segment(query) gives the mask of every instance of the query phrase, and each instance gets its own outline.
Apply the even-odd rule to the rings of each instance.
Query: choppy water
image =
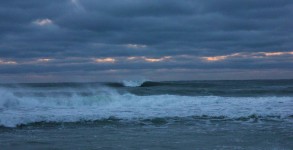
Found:
[[[0,84],[0,147],[7,149],[124,149],[246,149],[293,149],[293,80],[252,80],[250,81],[194,81],[160,82],[126,81],[119,83],[53,83],[31,84]]]

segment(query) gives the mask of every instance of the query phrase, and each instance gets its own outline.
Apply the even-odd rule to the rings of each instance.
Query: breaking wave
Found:
[[[115,118],[127,121],[155,119],[156,118],[183,118],[190,117],[204,119],[210,119],[215,118],[222,119],[244,120],[251,118],[280,119],[282,120],[287,119],[292,120],[293,112],[292,113],[293,103],[293,97],[231,97],[209,96],[189,96],[165,95],[139,96],[127,93],[121,94],[112,89],[96,90],[92,90],[91,94],[83,95],[77,94],[73,90],[71,95],[62,96],[58,96],[47,94],[41,96],[29,95],[17,95],[16,92],[8,89],[0,89],[0,126],[9,127],[16,127],[22,125],[40,122],[69,122],[92,121],[103,120],[109,118]],[[44,93],[49,91],[40,91]]]
[[[148,80],[123,80],[122,82],[125,87],[138,87],[142,85],[143,83],[147,81]]]

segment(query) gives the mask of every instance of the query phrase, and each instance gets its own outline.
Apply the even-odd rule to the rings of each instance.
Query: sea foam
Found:
[[[143,83],[147,81],[148,80],[123,80],[122,82],[124,86],[129,87],[138,87],[142,85]]]
[[[252,115],[263,117],[270,117],[274,116],[282,119],[293,115],[292,109],[293,107],[293,101],[292,97],[230,97],[208,96],[188,96],[166,95],[139,96],[127,93],[121,95],[114,90],[109,89],[86,96],[75,94],[68,96],[61,97],[49,96],[17,96],[14,91],[4,89],[0,89],[0,126],[11,127],[16,127],[17,125],[38,122],[68,122],[91,121],[113,117],[124,120],[147,119],[155,118],[176,117],[202,116],[215,117],[223,117],[233,119],[244,117],[248,117]]]

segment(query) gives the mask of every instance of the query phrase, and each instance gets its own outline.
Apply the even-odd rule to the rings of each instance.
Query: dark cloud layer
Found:
[[[145,70],[178,69],[173,74],[173,79],[187,79],[180,76],[180,69],[191,70],[199,69],[203,70],[240,69],[247,71],[252,70],[277,70],[287,72],[286,78],[292,78],[293,74],[287,74],[292,71],[293,45],[293,4],[292,0],[220,0],[179,0],[94,0],[29,0],[23,1],[12,0],[0,2],[0,71],[3,81],[5,76],[19,74],[26,75],[54,74],[55,78],[72,73],[94,76],[94,72],[114,70],[121,70],[115,73],[125,76],[141,70],[141,76],[149,76]],[[268,53],[278,52],[282,53],[263,58],[231,57],[229,55],[249,53],[253,54],[261,52]],[[114,58],[115,62],[96,63],[96,58]],[[207,62],[202,58],[224,56],[219,60]],[[142,59],[139,61],[126,61],[128,57],[136,57]],[[147,58],[154,58],[160,61],[146,62]],[[36,61],[44,58],[51,59],[50,61]],[[159,60],[167,56],[172,58],[169,60]],[[186,59],[181,56],[189,56],[193,58]],[[122,74],[125,69],[128,74]],[[98,78],[92,80],[104,80]]]

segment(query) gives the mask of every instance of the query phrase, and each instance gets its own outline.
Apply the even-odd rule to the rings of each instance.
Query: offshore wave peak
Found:
[[[139,87],[140,86],[148,80],[124,80],[122,81],[123,85],[123,86],[128,87]]]

